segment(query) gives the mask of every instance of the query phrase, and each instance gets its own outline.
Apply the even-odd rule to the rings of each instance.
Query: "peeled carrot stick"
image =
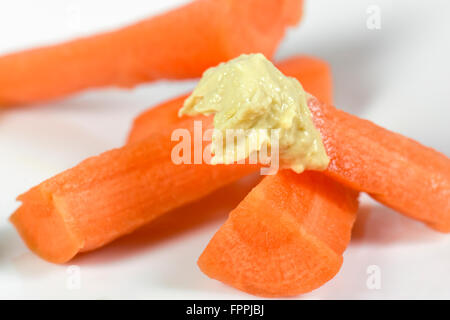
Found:
[[[287,27],[298,23],[302,12],[302,0],[197,0],[182,7],[118,30],[76,40],[61,44],[15,53],[0,57],[0,106],[30,103],[52,99],[77,92],[84,89],[107,86],[116,86],[129,87],[141,83],[163,78],[174,79],[197,77],[207,68],[235,57],[242,53],[263,52],[268,58],[272,56]]]
[[[29,248],[44,259],[57,263],[67,262],[78,253],[95,249],[119,237],[132,231],[168,211],[182,205],[200,198],[219,188],[240,178],[255,170],[254,166],[238,165],[225,165],[213,166],[205,164],[174,164],[171,158],[171,151],[178,142],[172,142],[169,134],[152,136],[138,143],[128,145],[122,148],[110,151],[89,159],[70,169],[44,182],[17,198],[23,204],[10,218]],[[194,135],[192,126],[188,130]],[[195,154],[192,147],[191,155]]]
[[[342,183],[356,190],[367,192],[375,199],[407,216],[421,221],[442,232],[450,232],[450,159],[444,155],[413,140],[380,127],[370,121],[364,120],[322,103],[315,99],[309,99],[309,107],[313,114],[315,125],[321,132],[324,144],[331,161],[326,173]]]
[[[193,137],[193,120],[202,120],[203,131],[212,126],[211,118],[203,117],[196,119],[187,117],[179,118],[177,112],[182,104],[183,98],[178,98],[151,110],[151,115],[143,118],[141,122],[135,122],[143,128],[132,135],[133,142],[122,148],[107,152],[99,156],[88,159],[76,166],[40,184],[18,198],[23,205],[11,216],[11,220],[30,249],[46,260],[58,263],[66,262],[80,252],[96,249],[121,236],[129,233],[167,211],[197,199],[256,170],[256,166],[230,165],[211,166],[206,164],[186,165],[175,165],[171,159],[171,150],[177,142],[171,142],[171,135],[174,129],[187,128]],[[323,77],[316,73],[309,73],[302,79],[305,83],[314,82],[310,77]]]
[[[275,64],[285,75],[296,77],[302,84],[306,91],[312,94],[320,100],[328,104],[332,104],[332,79],[330,67],[327,62],[313,57],[305,56],[295,56]],[[148,110],[139,115],[135,120],[129,135],[128,143],[138,141],[152,134],[167,130],[167,128],[173,130],[172,126],[182,127],[193,120],[188,117],[178,118],[178,111],[181,107],[187,95],[184,95]],[[200,116],[195,119],[204,119],[204,117]]]
[[[202,271],[209,276],[251,294],[270,297],[296,295],[314,290],[328,281],[339,271],[343,261],[342,254],[350,240],[352,228],[358,207],[357,192],[347,188],[320,173],[308,172],[299,175],[287,170],[280,172],[276,175],[267,177],[254,188],[230,215],[227,221],[214,236],[198,260],[198,264]]]

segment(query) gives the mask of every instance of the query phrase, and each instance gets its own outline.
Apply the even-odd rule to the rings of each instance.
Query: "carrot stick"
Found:
[[[89,88],[109,86],[130,87],[143,82],[153,81],[162,78],[175,79],[199,77],[206,68],[248,52],[263,52],[268,58],[272,56],[287,27],[298,23],[302,12],[302,0],[197,0],[182,7],[142,21],[130,26],[114,31],[79,39],[61,44],[15,53],[0,57],[0,106],[24,104],[53,99]]]
[[[337,180],[353,189],[369,193],[373,198],[407,216],[421,221],[442,232],[450,232],[450,159],[444,155],[413,140],[380,127],[375,124],[321,103],[316,99],[309,99],[309,106],[312,111],[315,125],[320,130],[326,149],[331,161],[326,173]]]
[[[306,91],[312,94],[320,100],[328,104],[332,104],[332,79],[330,67],[327,62],[313,57],[298,55],[275,64],[285,75],[297,78],[302,84]],[[166,130],[168,127],[172,130],[172,126],[178,127],[182,127],[193,120],[187,117],[179,118],[178,111],[181,107],[187,95],[184,95],[148,110],[139,115],[135,120],[129,135],[128,143],[138,141],[152,134]],[[200,116],[195,119],[204,119],[205,117]]]
[[[225,165],[213,166],[205,164],[173,164],[171,157],[171,151],[177,143],[171,141],[170,134],[152,136],[140,142],[116,149],[88,159],[76,166],[40,184],[18,198],[23,204],[10,218],[31,250],[46,260],[57,263],[67,262],[78,253],[95,249],[104,245],[121,236],[130,232],[170,210],[198,199],[227,184],[237,180],[255,170],[254,166],[240,165]],[[188,130],[194,135],[192,125]],[[192,146],[191,154],[195,153]]]
[[[30,249],[46,260],[58,263],[66,262],[80,252],[96,249],[123,235],[128,233],[170,210],[196,200],[215,190],[256,170],[255,166],[234,165],[230,166],[221,165],[211,166],[206,164],[188,165],[175,165],[171,160],[171,151],[176,142],[171,142],[172,131],[179,128],[188,129],[192,137],[194,120],[202,120],[203,131],[212,126],[211,118],[201,117],[197,119],[188,117],[179,118],[177,112],[182,104],[183,98],[179,98],[152,109],[150,113],[136,122],[141,128],[132,135],[133,142],[122,148],[106,152],[99,156],[88,159],[76,166],[38,185],[18,198],[23,205],[11,216],[11,220]],[[308,73],[302,79],[303,83],[316,82],[313,77],[329,78],[318,73]],[[324,90],[330,86],[325,83]]]
[[[352,228],[358,207],[357,192],[347,188],[320,173],[308,172],[299,175],[287,170],[263,179],[230,214],[229,218],[214,236],[198,260],[198,264],[201,270],[210,277],[221,281],[250,294],[270,297],[295,295],[308,292],[322,285],[333,277],[339,270],[343,261],[342,254],[350,240]]]

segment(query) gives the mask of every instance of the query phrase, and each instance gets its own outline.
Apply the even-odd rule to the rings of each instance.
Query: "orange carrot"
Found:
[[[175,98],[147,110],[142,113],[135,118],[126,143],[134,143],[142,140],[152,135],[173,130],[175,128],[183,128],[188,123],[192,122],[193,119],[189,117],[185,117],[179,118],[178,113],[179,109],[183,106],[184,101],[187,97],[187,95],[182,95],[182,96]],[[194,119],[203,120],[207,119],[211,120],[211,118],[199,116]]]
[[[290,171],[281,171],[276,175],[267,177],[253,189],[231,214],[226,222],[214,236],[198,260],[198,264],[202,271],[209,276],[251,294],[270,297],[295,295],[308,292],[322,285],[333,277],[339,270],[343,262],[342,254],[350,240],[351,232],[358,206],[357,193],[343,186],[320,173],[308,172],[299,175]]]
[[[260,52],[271,58],[287,27],[298,23],[302,12],[302,0],[198,0],[182,7],[137,23],[119,30],[80,39],[61,44],[15,53],[0,57],[0,105],[10,105],[30,103],[52,99],[92,87],[115,86],[130,87],[140,83],[163,78],[174,79],[197,77],[207,68],[235,57],[242,53]]]
[[[255,167],[243,165],[225,165],[213,166],[205,164],[173,164],[171,157],[171,150],[178,142],[172,142],[170,134],[152,136],[138,143],[128,145],[120,149],[110,151],[84,161],[77,166],[62,173],[40,184],[18,198],[24,204],[11,216],[11,220],[30,249],[43,258],[51,262],[62,263],[68,261],[78,253],[95,249],[102,246],[118,237],[128,233],[170,210],[198,199],[221,187],[255,171]],[[192,126],[188,130],[194,135]]]
[[[286,75],[296,77],[302,84],[306,91],[312,94],[321,101],[332,104],[332,79],[330,67],[325,61],[313,57],[303,56],[296,56],[282,61],[275,65]],[[178,111],[181,107],[187,95],[183,95],[146,111],[139,115],[135,120],[129,135],[128,143],[138,141],[152,134],[167,130],[168,127],[172,131],[174,127],[183,127],[193,120],[187,117],[179,118]],[[195,119],[206,119],[200,116]]]

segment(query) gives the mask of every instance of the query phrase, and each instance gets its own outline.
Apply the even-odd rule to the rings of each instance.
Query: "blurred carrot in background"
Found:
[[[302,0],[197,0],[182,7],[115,31],[76,40],[61,44],[15,53],[0,57],[0,106],[25,104],[57,98],[89,88],[112,86],[131,87],[137,84],[164,78],[169,79],[177,79],[199,77],[205,69],[244,53],[260,52],[271,58],[287,27],[298,23],[302,12]]]

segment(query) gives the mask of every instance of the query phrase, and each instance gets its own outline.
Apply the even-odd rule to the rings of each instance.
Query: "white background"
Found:
[[[133,117],[150,106],[193,88],[195,81],[163,82],[141,86],[131,91],[111,89],[85,93],[68,99],[32,107],[0,111],[0,298],[92,298],[97,299],[120,298],[253,298],[208,278],[196,267],[196,260],[213,234],[252,184],[248,181],[236,184],[218,192],[202,201],[167,215],[155,223],[98,251],[81,255],[67,265],[53,265],[42,260],[30,253],[7,220],[18,204],[14,198],[32,186],[90,156],[123,144]],[[334,77],[336,106],[413,138],[446,154],[450,155],[450,34],[450,1],[411,1],[315,0],[307,1],[304,19],[300,26],[289,31],[277,54],[278,60],[299,53],[314,54],[331,62]],[[298,298],[450,298],[450,235],[439,234],[414,221],[410,220],[363,197],[352,241],[345,255],[345,262],[339,274],[322,288]],[[0,54],[28,47],[50,43],[117,27],[175,6],[186,1],[26,0],[0,1]],[[381,9],[381,30],[369,30],[366,26],[368,4],[378,4]],[[376,264],[381,270],[381,290],[367,289],[367,267]],[[69,265],[79,266],[81,274],[81,289],[71,291],[67,286],[70,276]],[[170,232],[173,221],[177,221],[177,230]]]

